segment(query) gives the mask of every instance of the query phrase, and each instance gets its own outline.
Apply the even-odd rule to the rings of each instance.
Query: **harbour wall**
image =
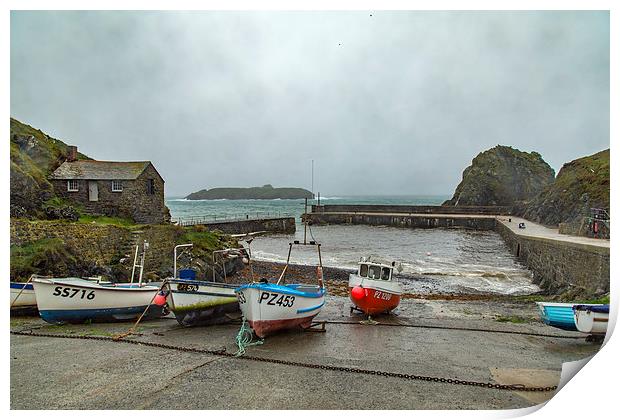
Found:
[[[419,215],[397,214],[347,213],[309,213],[302,216],[302,218],[312,224],[322,225],[323,224],[347,224],[381,226],[390,226],[408,228],[463,228],[479,230],[494,230],[496,221],[494,217],[481,215],[474,215],[463,217],[459,217],[447,215]]]
[[[499,220],[496,225],[496,230],[502,237],[515,256],[533,272],[533,282],[546,292],[553,294],[566,294],[568,299],[572,296],[582,298],[594,297],[609,293],[610,283],[610,249],[596,246],[552,239],[526,236],[517,234]]]
[[[282,217],[284,218],[256,219],[215,222],[207,222],[203,224],[210,230],[218,230],[224,233],[231,234],[243,234],[264,231],[275,233],[295,233],[295,217]]]
[[[457,214],[408,214],[384,213],[387,208],[397,206],[372,206],[374,211],[367,211],[369,206],[324,206],[331,211],[307,213],[301,217],[313,224],[344,224],[399,227],[408,228],[463,228],[479,230],[493,230],[499,233],[511,251],[533,274],[533,280],[546,294],[561,294],[567,299],[585,299],[599,296],[609,293],[610,283],[610,255],[609,248],[605,247],[551,238],[527,236],[515,232],[501,222],[497,217],[484,214]],[[332,212],[332,210],[342,210],[354,207],[359,212]],[[376,207],[382,207],[380,212]]]
[[[333,205],[312,205],[312,213],[375,213],[393,213],[416,214],[447,214],[470,215],[510,215],[512,212],[512,208],[508,206],[419,206],[397,205],[341,205],[337,204]]]
[[[52,266],[34,267],[39,275],[92,275],[91,270],[110,276],[119,281],[130,280],[136,245],[140,246],[141,253],[143,241],[150,243],[145,258],[144,278],[155,280],[172,275],[174,245],[187,242],[186,234],[200,235],[206,229],[200,226],[192,227],[183,227],[169,224],[126,227],[93,223],[75,223],[57,220],[49,221],[33,221],[12,218],[10,224],[10,238],[11,248],[16,247],[26,248],[31,247],[39,241],[46,239],[61,239],[63,250],[80,263],[79,265],[88,273],[70,272],[62,256],[52,257],[58,262]],[[210,260],[211,250],[196,250],[194,262],[206,278],[210,278],[211,272],[206,260]],[[236,268],[236,262],[225,265],[227,272],[232,273]],[[200,260],[206,261],[201,265]]]
[[[119,226],[87,223],[74,223],[63,221],[33,221],[11,219],[10,228],[11,245],[23,246],[44,239],[59,238],[75,258],[96,267],[106,267],[115,266],[119,269],[124,268],[121,280],[128,280],[130,276],[126,271],[132,267],[136,245],[140,245],[146,240],[149,244],[145,259],[145,273],[152,272],[168,272],[173,264],[173,249],[183,234],[183,228],[171,225],[144,225],[134,229]]]

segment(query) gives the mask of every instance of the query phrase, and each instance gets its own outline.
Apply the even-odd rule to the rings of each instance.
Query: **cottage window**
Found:
[[[71,192],[75,192],[79,191],[79,184],[77,180],[68,180],[67,183],[67,191]]]
[[[112,183],[112,192],[122,192],[123,190],[123,186],[122,181],[118,180],[113,180]]]
[[[156,194],[155,193],[155,184],[154,179],[148,179],[147,182],[147,194],[152,195]]]

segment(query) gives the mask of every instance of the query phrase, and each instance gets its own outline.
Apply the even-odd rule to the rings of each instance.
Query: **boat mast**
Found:
[[[312,158],[311,163],[311,191],[314,199],[314,161]]]
[[[307,219],[307,198],[305,198],[304,209],[304,245],[308,244],[306,243]]]

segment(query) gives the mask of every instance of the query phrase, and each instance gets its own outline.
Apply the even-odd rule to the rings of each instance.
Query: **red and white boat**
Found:
[[[349,281],[350,296],[351,300],[354,305],[350,311],[358,310],[369,316],[383,313],[387,313],[394,309],[399,305],[402,293],[402,288],[398,281],[392,279],[395,263],[388,264],[379,262],[374,262],[369,258],[365,258],[360,261],[357,273],[350,274]]]

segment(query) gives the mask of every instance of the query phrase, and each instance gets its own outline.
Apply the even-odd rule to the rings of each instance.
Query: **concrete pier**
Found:
[[[495,215],[476,215],[442,214],[414,214],[392,213],[362,212],[331,212],[329,213],[310,213],[303,215],[303,218],[308,220],[311,224],[349,224],[402,227],[407,228],[464,228],[480,230],[491,230],[495,229]]]
[[[609,293],[610,285],[610,241],[606,239],[600,239],[560,234],[558,229],[553,229],[519,218],[496,217],[496,231],[500,234],[515,256],[532,271],[534,276],[534,283],[538,284],[542,289],[550,293],[562,293],[570,291],[578,296],[593,296]],[[518,229],[519,223],[525,223],[525,229]]]

